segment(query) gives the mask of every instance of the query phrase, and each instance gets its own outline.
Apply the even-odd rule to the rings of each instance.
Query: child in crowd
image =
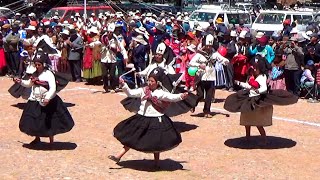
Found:
[[[186,88],[185,90],[191,91],[191,92],[195,90],[196,89],[195,84],[195,77],[193,76],[191,76],[187,73],[185,75],[185,82]],[[196,53],[196,46],[192,44],[188,46],[187,47],[187,56],[186,65],[187,63],[186,70],[185,69],[186,73],[188,70],[187,70],[189,67],[189,63],[192,58],[193,58]]]
[[[301,79],[300,81],[302,85],[306,85],[304,86],[310,87],[314,86],[315,79],[312,74],[312,72],[314,68],[314,64],[313,60],[308,60],[306,65],[305,66],[304,73],[303,71]]]

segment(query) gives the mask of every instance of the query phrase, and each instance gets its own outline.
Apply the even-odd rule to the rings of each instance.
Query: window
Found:
[[[291,22],[291,15],[286,15],[286,18],[284,19],[289,19]]]
[[[310,21],[311,22],[313,18],[311,15],[293,15],[293,20],[297,22],[298,25],[308,25]]]
[[[64,15],[65,11],[65,10],[52,9],[50,10],[46,13],[45,18],[49,19],[50,18],[54,16],[55,16],[56,11],[57,12],[59,17],[62,17]]]
[[[72,10],[68,10],[65,14],[65,16],[63,18],[64,22],[66,20],[69,20],[71,18],[72,14]]]
[[[316,22],[320,22],[320,14],[318,14],[317,16],[316,14],[315,21]]]
[[[224,14],[222,13],[220,13],[217,18],[218,20],[218,18],[222,18],[223,21],[224,19]]]
[[[314,18],[310,15],[302,15],[302,20],[299,24],[299,21],[298,24],[306,25],[310,24],[308,23],[311,22],[313,19]]]
[[[244,13],[236,13],[238,14],[234,13],[236,14],[227,14],[229,24],[239,24],[239,21],[240,19],[244,21],[244,24],[251,24],[251,18],[250,14]]]
[[[216,14],[215,13],[199,12],[195,12],[190,16],[190,20],[202,22],[207,22],[211,19],[215,19],[214,18]]]
[[[1,9],[0,12],[0,16],[3,17],[7,17],[5,18],[10,19],[14,17],[15,16],[14,12],[8,9]]]
[[[104,8],[100,8],[102,9],[96,9],[96,13],[99,14],[100,13],[105,14],[103,13],[107,12],[111,13],[111,10]]]
[[[285,14],[279,13],[261,13],[257,18],[255,23],[268,24],[282,24],[283,22],[283,20],[285,16]]]

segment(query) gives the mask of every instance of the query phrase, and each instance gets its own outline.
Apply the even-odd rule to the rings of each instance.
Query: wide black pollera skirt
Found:
[[[160,117],[148,117],[137,114],[119,123],[114,129],[114,137],[118,139],[122,144],[138,151],[150,153],[167,151],[179,145],[182,141],[180,133],[176,130],[171,120],[168,116],[164,115]]]
[[[32,136],[47,137],[52,136],[70,131],[74,127],[74,122],[72,117],[67,108],[64,104],[60,97],[57,95],[52,99],[50,100],[48,106],[42,106],[36,101],[28,101],[23,111],[20,121],[19,125],[20,131],[25,133],[28,135]]]

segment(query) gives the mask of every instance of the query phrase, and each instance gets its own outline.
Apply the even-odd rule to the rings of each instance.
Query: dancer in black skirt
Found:
[[[267,83],[267,76],[268,70],[265,64],[265,60],[263,56],[257,55],[253,64],[249,71],[252,75],[246,83],[237,81],[234,83],[244,88],[244,90],[239,91],[236,93],[229,95],[226,99],[224,106],[225,109],[231,112],[241,112],[240,121],[240,125],[245,126],[246,132],[246,139],[249,140],[250,134],[251,126],[256,126],[260,133],[262,138],[261,145],[266,145],[267,143],[266,133],[264,127],[265,126],[272,126],[273,105],[288,105],[296,103],[298,101],[298,97],[287,91],[278,89],[279,90],[268,90]]]
[[[121,77],[119,80],[123,87],[123,91],[130,97],[141,98],[141,104],[138,113],[127,119],[119,123],[114,129],[114,135],[124,146],[122,150],[115,156],[112,155],[107,157],[115,162],[119,162],[122,156],[131,148],[141,152],[154,153],[155,167],[159,168],[158,164],[159,160],[160,152],[169,150],[177,146],[182,142],[180,133],[175,128],[170,118],[162,112],[170,105],[170,102],[178,102],[188,97],[188,93],[173,94],[161,90],[159,84],[159,78],[164,75],[156,70],[148,76],[148,86],[137,89],[130,89]]]
[[[36,69],[33,64],[29,56],[27,50],[26,52],[25,50],[20,53],[21,59],[20,63],[19,70],[18,74],[16,78],[22,79],[24,80],[28,80],[31,75],[36,71]],[[22,97],[24,99],[28,99],[30,95],[31,91],[31,88],[27,88],[18,83],[14,83],[8,90],[8,91],[13,97],[18,98]]]
[[[22,114],[19,125],[20,130],[28,135],[37,137],[30,143],[33,144],[40,142],[40,137],[49,137],[51,143],[53,143],[53,139],[54,135],[64,133],[69,131],[74,127],[74,122],[69,112],[59,96],[56,93],[56,87],[57,89],[56,80],[54,74],[46,68],[46,64],[50,61],[47,54],[40,50],[35,56],[34,61],[36,68],[36,72],[27,80],[22,80],[17,78],[13,79],[18,83],[25,87],[31,87],[32,91],[25,108]]]

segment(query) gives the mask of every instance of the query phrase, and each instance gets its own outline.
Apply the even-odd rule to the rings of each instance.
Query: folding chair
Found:
[[[314,92],[313,94],[314,90],[314,86],[307,86],[303,83],[301,83],[300,88],[300,89],[301,94],[299,95],[305,99],[309,98],[308,97],[313,99],[314,97]]]

